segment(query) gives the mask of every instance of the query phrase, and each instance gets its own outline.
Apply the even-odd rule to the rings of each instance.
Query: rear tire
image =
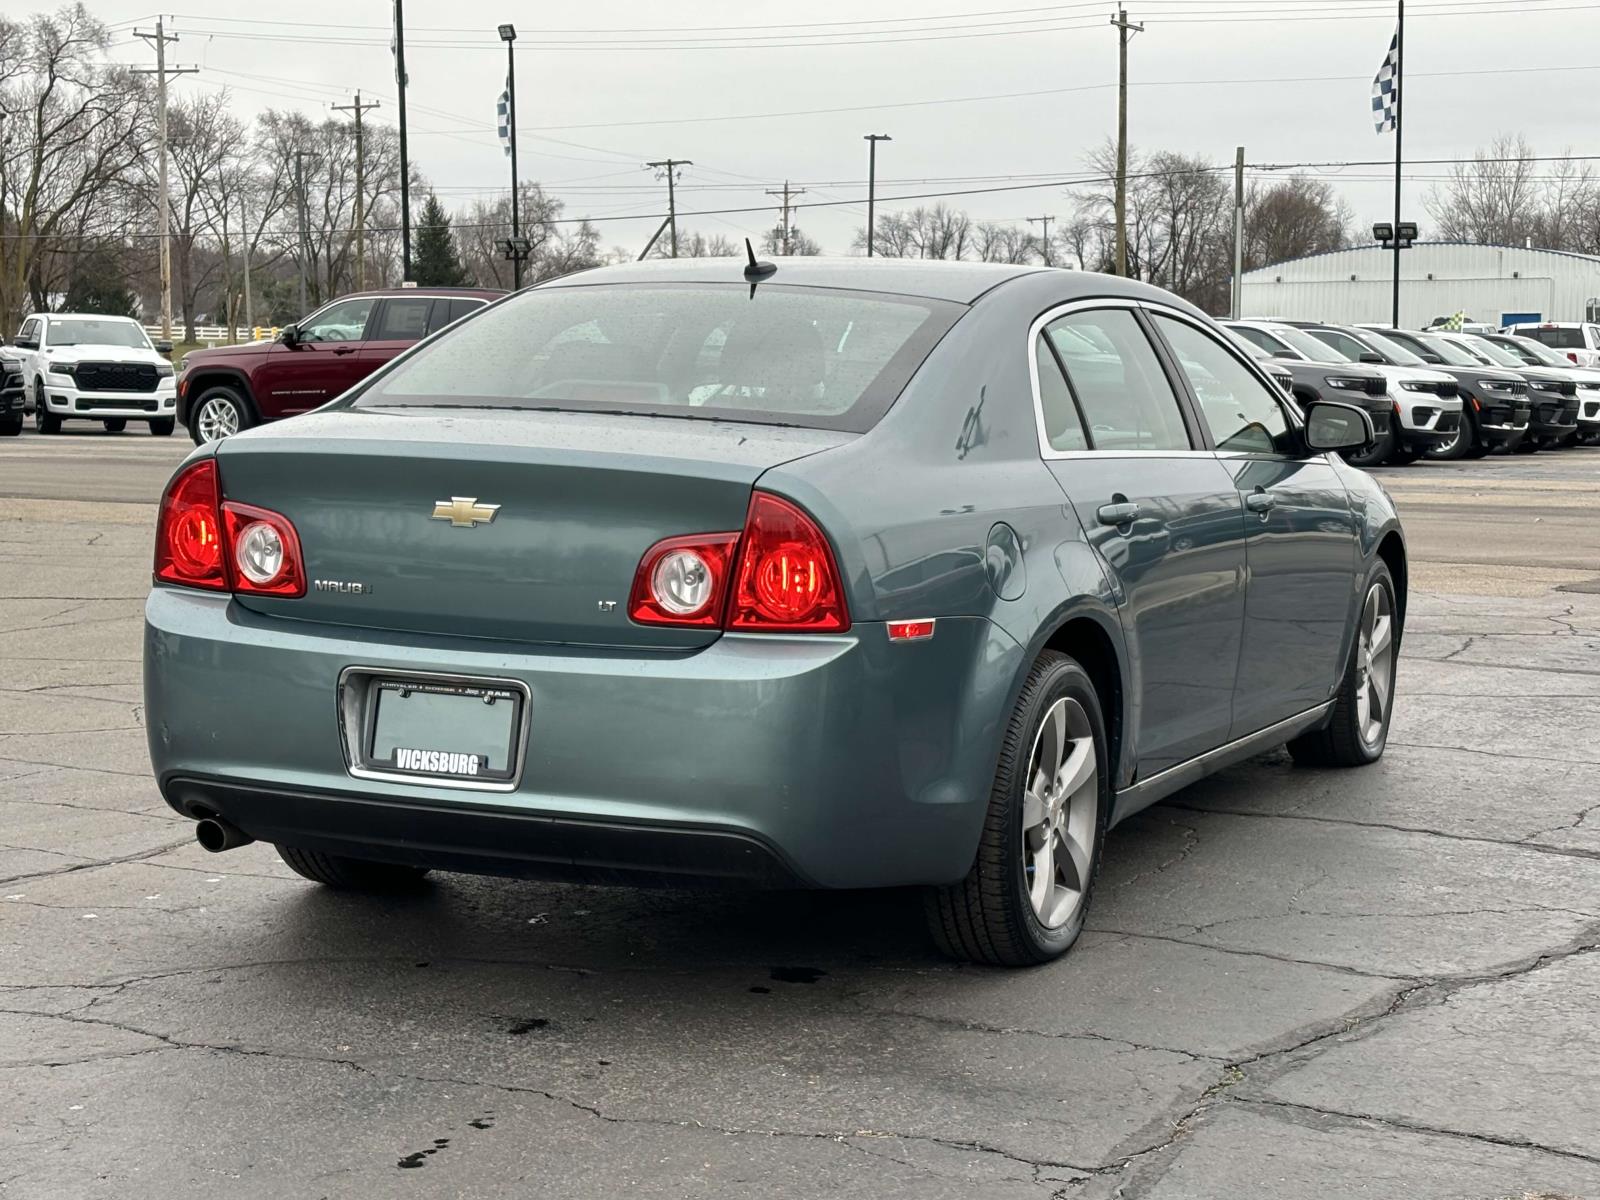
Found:
[[[927,891],[926,913],[933,940],[950,957],[999,966],[1026,966],[1048,962],[1069,950],[1082,930],[1100,864],[1111,794],[1111,771],[1104,720],[1093,682],[1078,663],[1063,654],[1044,652],[1031,668],[1006,730],[974,863],[963,881]]]
[[[114,433],[122,433],[126,428],[127,422],[125,418],[109,418],[103,420],[102,424],[107,432]]]
[[[161,437],[170,436],[175,430],[175,418],[155,418],[149,422],[149,431],[151,435]]]
[[[1304,734],[1288,743],[1288,750],[1296,763],[1303,766],[1351,767],[1368,765],[1379,760],[1385,748],[1391,722],[1402,625],[1392,577],[1386,565],[1380,559],[1369,579],[1351,653],[1327,727]]]
[[[427,868],[377,862],[335,855],[278,844],[276,849],[286,865],[305,878],[339,890],[374,892],[397,892],[417,889],[428,872]]]

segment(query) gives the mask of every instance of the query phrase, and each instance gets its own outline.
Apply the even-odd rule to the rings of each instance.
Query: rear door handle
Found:
[[[1259,489],[1256,491],[1245,495],[1245,505],[1250,511],[1263,514],[1267,513],[1275,506],[1276,500],[1274,494]]]
[[[1122,502],[1103,505],[1098,508],[1096,516],[1101,524],[1113,526],[1128,524],[1136,520],[1140,512],[1139,504],[1130,502]]]

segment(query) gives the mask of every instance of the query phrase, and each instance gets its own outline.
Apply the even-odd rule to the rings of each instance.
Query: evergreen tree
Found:
[[[417,228],[416,250],[413,259],[413,275],[416,283],[422,286],[459,286],[467,284],[470,280],[458,257],[449,216],[436,196],[430,196],[423,209]]]

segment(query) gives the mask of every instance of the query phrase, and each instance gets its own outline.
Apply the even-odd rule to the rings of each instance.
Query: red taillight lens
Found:
[[[770,494],[757,492],[753,495],[740,545],[727,628],[735,630],[838,632],[850,627],[838,569],[830,545],[815,522],[795,505]]]
[[[230,501],[222,502],[216,463],[208,458],[185,469],[170,483],[160,505],[154,575],[157,581],[205,589],[290,597],[303,596],[307,589],[299,540],[291,522],[279,513]]]
[[[733,532],[669,538],[651,547],[640,561],[629,601],[629,615],[634,621],[644,624],[721,627],[733,556],[740,534]]]
[[[217,590],[227,590],[228,586],[216,468],[213,459],[196,463],[179,474],[168,486],[159,510],[154,576],[157,581]]]
[[[223,518],[234,592],[239,593],[293,597],[303,596],[307,590],[298,536],[291,522],[280,514],[254,506],[228,501],[223,504]]]

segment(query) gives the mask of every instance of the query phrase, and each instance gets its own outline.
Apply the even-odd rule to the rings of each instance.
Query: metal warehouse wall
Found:
[[[1600,310],[1600,259],[1549,251],[1454,243],[1421,243],[1402,253],[1401,326],[1418,327],[1437,317],[1463,311],[1474,319],[1503,325],[1510,319],[1583,320],[1590,309]],[[1348,323],[1390,320],[1392,254],[1374,245],[1307,257],[1245,273],[1241,300],[1244,316],[1316,319]]]

